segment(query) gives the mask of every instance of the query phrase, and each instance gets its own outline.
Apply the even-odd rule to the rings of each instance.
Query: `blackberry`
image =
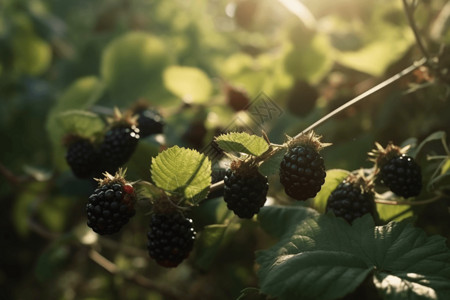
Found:
[[[412,157],[405,154],[409,146],[402,148],[390,143],[384,149],[379,143],[375,143],[377,148],[369,153],[376,164],[376,170],[378,171],[377,178],[394,193],[405,198],[418,196],[422,188],[422,178],[420,166],[416,163]]]
[[[163,117],[159,113],[159,112],[153,109],[146,109],[138,112],[138,117],[137,121],[139,130],[140,137],[143,138],[154,134],[158,134],[163,132],[163,128],[165,124]]]
[[[344,218],[350,224],[357,218],[361,217],[369,212],[376,221],[379,218],[376,210],[375,195],[371,185],[363,180],[359,180],[354,177],[349,177],[337,186],[335,190],[333,190],[329,197],[327,202],[326,211],[332,211],[335,215],[335,216]]]
[[[193,228],[192,220],[183,216],[179,213],[172,213],[168,214],[156,213],[151,216],[150,229],[147,235],[148,239],[147,249],[150,257],[154,259],[160,265],[166,267],[176,267],[185,259],[189,256],[189,254],[193,247],[196,233]]]
[[[123,124],[117,124],[110,129],[105,133],[103,141],[99,148],[99,151],[101,155],[101,171],[104,172],[115,173],[117,169],[126,163],[135,151],[139,140],[139,129],[137,129],[135,125]]]
[[[231,107],[234,111],[238,111],[245,110],[247,109],[250,103],[250,99],[248,93],[242,88],[237,87],[227,84],[225,84],[226,101],[229,107]]]
[[[315,197],[320,190],[325,180],[326,173],[323,158],[318,152],[322,146],[316,137],[312,133],[307,136],[303,137],[299,142],[290,147],[284,156],[280,166],[280,181],[284,188],[287,195],[297,200],[305,200],[309,198]]]
[[[98,154],[93,144],[89,140],[81,138],[74,138],[76,139],[69,143],[65,158],[72,171],[74,175],[80,178],[87,178],[91,176],[96,167],[98,160]]]
[[[246,169],[248,168],[244,166],[240,168],[233,164],[232,164],[231,168],[226,170],[224,181],[224,189],[223,196],[228,208],[241,218],[252,218],[254,214],[258,213],[260,209],[266,201],[266,197],[268,189],[268,179],[259,173],[256,167]]]
[[[118,232],[129,220],[135,213],[134,204],[136,197],[133,187],[123,179],[122,175],[118,174],[114,177],[107,173],[105,179],[101,180],[97,189],[90,195],[86,207],[87,217],[88,219],[87,224],[92,230],[101,235],[112,234]]]
[[[317,100],[319,97],[319,93],[315,87],[311,85],[305,80],[297,80],[291,89],[291,90],[287,99],[287,107],[289,112],[297,116],[303,117],[310,113],[314,109],[316,105]]]
[[[380,167],[380,172],[379,174],[381,182],[384,184],[394,193],[405,198],[417,196],[420,192],[422,187],[422,181],[421,170],[418,164],[414,160],[413,158],[405,154],[401,154],[392,158]]]

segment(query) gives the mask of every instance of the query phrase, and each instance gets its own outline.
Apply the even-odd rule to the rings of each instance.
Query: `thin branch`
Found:
[[[171,289],[167,287],[159,285],[145,277],[136,273],[127,273],[121,272],[119,268],[112,262],[95,250],[91,249],[89,252],[89,258],[111,274],[122,276],[123,278],[140,286],[156,291],[165,297],[163,299],[170,299],[177,300],[182,299],[181,295],[177,294]]]
[[[374,94],[389,85],[397,81],[403,77],[411,73],[415,70],[427,63],[427,58],[423,58],[415,63],[401,71],[377,85],[356,97],[352,99],[329,113],[305,129],[294,137],[294,139],[307,132],[315,128],[323,123],[335,115],[349,107],[366,98]],[[223,180],[210,185],[210,192],[212,192],[223,188],[224,184]],[[265,157],[265,160],[269,158],[275,154],[283,148],[281,147],[276,148],[272,151],[270,156]]]
[[[412,206],[423,205],[435,202],[442,198],[442,195],[439,195],[439,194],[432,198],[420,201],[396,200],[398,201],[379,199],[375,199],[375,202],[380,204],[393,205],[408,205]]]
[[[430,60],[430,56],[427,50],[424,45],[418,30],[413,14],[413,7],[412,9],[410,5],[408,5],[407,0],[403,0],[403,4],[405,12],[406,13],[409,24],[413,32],[418,46],[423,55],[427,60],[428,63]]]
[[[16,186],[22,183],[28,182],[31,179],[28,177],[20,177],[16,175],[12,172],[5,166],[1,163],[0,164],[0,174],[12,185]]]
[[[54,239],[56,239],[61,236],[60,235],[59,233],[52,232],[43,227],[42,225],[34,221],[34,220],[30,218],[28,221],[29,228],[40,236],[46,239],[52,240]]]
[[[323,123],[332,117],[340,112],[362,100],[363,100],[379,91],[389,85],[395,82],[422,66],[427,62],[427,58],[423,58],[410,66],[389,78],[377,85],[342,105],[329,113],[305,129],[300,133],[294,137],[294,139],[307,132],[315,128]]]

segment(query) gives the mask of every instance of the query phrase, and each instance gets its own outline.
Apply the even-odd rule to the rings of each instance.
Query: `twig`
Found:
[[[347,102],[329,113],[305,129],[300,133],[294,137],[294,139],[320,125],[335,115],[347,108],[353,105],[362,100],[363,100],[379,91],[389,85],[393,83],[412,72],[418,68],[422,66],[427,62],[427,58],[423,58],[410,66],[389,78],[377,85]]]
[[[404,9],[406,13],[409,24],[413,32],[418,46],[423,55],[427,60],[427,62],[430,62],[430,56],[424,45],[419,33],[413,14],[413,9],[408,5],[407,0],[403,0],[403,3]]]
[[[28,221],[29,228],[40,236],[44,238],[49,240],[53,240],[59,237],[60,237],[60,234],[59,233],[55,233],[50,231],[45,228],[40,224],[34,221],[33,219],[29,218]]]
[[[442,195],[436,195],[435,197],[428,199],[420,201],[396,200],[398,201],[379,199],[375,199],[375,202],[380,204],[393,205],[407,205],[414,206],[428,204],[436,201],[440,199],[441,199]]]
[[[164,299],[170,299],[177,300],[182,299],[181,295],[174,292],[174,291],[167,287],[159,285],[145,277],[136,273],[127,273],[123,272],[112,262],[103,256],[98,252],[92,249],[89,252],[89,258],[111,274],[122,276],[123,278],[140,286],[157,291],[159,293],[164,296]]]
[[[25,177],[21,177],[17,176],[12,172],[5,166],[1,163],[0,164],[0,174],[12,185],[16,186],[22,183],[28,182],[27,181],[31,178]]]

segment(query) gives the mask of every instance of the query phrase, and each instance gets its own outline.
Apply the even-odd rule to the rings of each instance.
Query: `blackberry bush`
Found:
[[[326,173],[323,159],[319,152],[319,151],[324,145],[319,142],[319,138],[311,133],[309,134],[300,136],[298,140],[291,141],[288,150],[284,156],[280,166],[280,181],[284,188],[287,195],[297,200],[306,200],[309,198],[315,197],[320,190],[325,180]]]
[[[265,203],[268,189],[268,180],[266,176],[261,175],[256,167],[251,166],[249,167],[240,162],[234,162],[229,169],[227,169],[224,179],[224,192],[223,196],[228,208],[241,218],[252,218],[254,214],[258,213],[260,209]]]
[[[341,217],[351,224],[356,219],[368,213],[376,220],[379,218],[376,210],[375,195],[372,183],[366,180],[361,176],[351,175],[347,178],[334,189],[330,195],[327,202],[326,211],[332,211],[337,217]]]
[[[185,217],[180,213],[177,212],[173,213],[155,213],[151,216],[150,229],[147,235],[148,239],[147,249],[150,256],[152,258],[160,265],[169,268],[178,266],[182,261],[188,257],[193,247],[196,233],[195,233],[191,219]]]
[[[92,230],[101,235],[113,234],[119,231],[124,226],[135,213],[134,204],[136,200],[136,195],[133,186],[125,180],[122,173],[118,172],[115,176],[105,173],[105,177],[99,181],[99,185],[89,197],[86,207],[87,217],[88,219],[87,224]]]

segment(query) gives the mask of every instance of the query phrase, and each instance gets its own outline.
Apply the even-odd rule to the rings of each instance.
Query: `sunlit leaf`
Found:
[[[161,100],[159,96],[163,93],[162,86],[163,88],[162,71],[169,62],[168,52],[162,39],[152,35],[142,32],[130,32],[112,41],[104,51],[101,62],[101,75],[106,84],[111,98],[113,102],[122,104],[131,103],[142,97],[150,99],[155,103]]]
[[[329,43],[326,37],[322,35],[316,35],[309,44],[304,45],[300,47],[293,47],[287,52],[285,60],[285,69],[297,79],[303,79],[312,82],[317,82],[331,69],[333,62],[333,55],[330,49]]]
[[[267,142],[261,137],[243,132],[234,132],[230,133],[224,134],[216,138],[215,140],[221,149],[228,152],[240,152],[245,153],[251,155],[258,156],[262,154],[268,150],[269,146]]]
[[[21,72],[35,76],[40,75],[46,71],[50,65],[51,61],[52,53],[50,45],[40,38],[31,34],[20,34],[15,36],[13,40],[14,62],[14,66],[17,72]]]
[[[151,170],[152,178],[156,185],[164,190],[177,193],[187,199],[189,204],[195,204],[206,197],[209,191],[209,187],[211,182],[211,163],[208,157],[194,150],[174,146],[162,152],[152,159]]]
[[[192,67],[175,66],[171,66],[165,69],[163,74],[164,84],[167,89],[180,98],[187,102],[201,103],[210,100],[212,89],[212,85],[210,80],[206,74],[200,69]]]

